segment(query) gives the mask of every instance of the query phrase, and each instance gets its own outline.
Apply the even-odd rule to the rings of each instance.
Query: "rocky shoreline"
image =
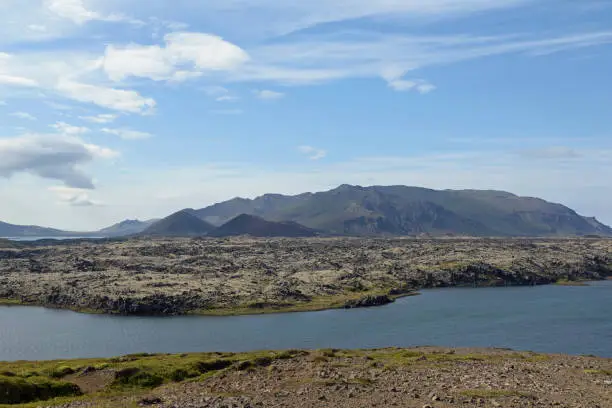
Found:
[[[0,303],[43,306],[87,312],[125,315],[230,314],[249,314],[379,306],[390,303],[398,297],[415,294],[418,289],[435,287],[536,285],[556,283],[575,284],[585,280],[600,280],[612,277],[612,239],[361,239],[357,238],[267,239],[232,238],[228,239],[171,239],[77,240],[69,242],[15,243],[0,241]]]
[[[65,361],[0,363],[0,403],[10,407],[89,408],[133,407],[188,408],[321,407],[389,407],[398,406],[410,408],[499,407],[514,408],[537,407],[584,408],[604,408],[612,406],[612,360],[588,356],[549,355],[500,349],[458,349],[423,347],[407,349],[394,348],[371,350],[296,350],[242,353],[212,353],[169,355],[140,354],[108,359],[69,360]]]

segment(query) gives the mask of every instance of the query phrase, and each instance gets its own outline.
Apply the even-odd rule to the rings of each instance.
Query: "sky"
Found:
[[[0,0],[0,183],[0,220],[16,224],[33,224],[80,231],[99,229],[125,219],[160,218],[183,208],[199,208],[238,196],[251,198],[267,193],[293,194],[331,189],[341,184],[374,185],[409,185],[440,189],[496,189],[561,203],[612,225],[612,0],[277,0]]]

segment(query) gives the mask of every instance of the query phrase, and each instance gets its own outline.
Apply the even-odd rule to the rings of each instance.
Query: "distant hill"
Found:
[[[297,223],[289,221],[283,222],[272,222],[253,215],[242,214],[231,220],[225,224],[211,232],[209,235],[219,237],[247,235],[255,237],[306,237],[315,236],[316,232]]]
[[[142,232],[159,220],[155,219],[155,220],[142,221],[136,220],[126,220],[103,229],[99,230],[99,235],[106,237],[117,237],[138,234]]]
[[[141,234],[149,236],[198,236],[205,235],[216,228],[212,225],[192,214],[191,210],[182,210],[154,223],[143,231]]]
[[[252,200],[237,198],[192,212],[196,216],[216,225],[220,225],[242,214],[254,215],[270,221],[292,221],[309,228],[333,234],[356,235],[417,235],[421,234],[440,235],[448,234],[482,236],[570,236],[595,234],[612,236],[612,229],[593,218],[586,218],[565,206],[530,197],[520,197],[507,192],[488,190],[434,190],[416,187],[398,186],[377,186],[367,187],[344,185],[330,191],[289,196],[274,194],[265,195]]]
[[[16,225],[0,222],[0,237],[41,237],[64,236],[69,236],[71,233],[63,231],[57,229],[40,227],[38,226],[30,226]]]

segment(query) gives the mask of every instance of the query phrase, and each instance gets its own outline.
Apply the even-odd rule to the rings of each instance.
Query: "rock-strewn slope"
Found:
[[[177,314],[193,312],[217,314],[234,313],[258,313],[274,310],[286,311],[323,309],[333,307],[374,306],[388,302],[379,296],[401,296],[417,288],[465,285],[523,285],[552,283],[563,280],[603,279],[612,275],[612,240],[514,240],[472,239],[423,240],[403,239],[231,239],[137,239],[122,241],[77,241],[67,244],[15,244],[0,241],[0,299],[11,302],[121,314]]]

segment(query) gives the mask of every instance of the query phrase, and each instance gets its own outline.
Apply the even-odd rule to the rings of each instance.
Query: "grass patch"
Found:
[[[556,283],[556,285],[565,286],[589,286],[588,284],[583,281],[576,281],[565,279],[559,279]]]
[[[517,397],[531,397],[530,394],[518,391],[502,390],[463,390],[460,394],[467,397],[475,398],[490,399],[494,398]]]
[[[25,304],[21,301],[17,299],[12,299],[0,298],[0,305],[9,306],[24,306]]]
[[[417,295],[417,292],[411,292],[389,295],[391,288],[385,289],[376,289],[353,293],[349,291],[333,296],[328,296],[314,297],[308,302],[285,303],[277,304],[261,302],[254,302],[230,308],[207,309],[194,311],[190,313],[195,315],[218,316],[253,315],[261,314],[284,313],[291,313],[317,311],[333,309],[342,309],[348,301],[357,300],[369,295],[376,296],[381,296],[386,295],[393,300],[403,297]]]
[[[583,371],[585,374],[596,375],[601,375],[612,376],[612,370],[594,369],[587,369]]]
[[[40,377],[33,377],[25,378],[12,376],[8,377],[0,377],[0,404],[18,404],[51,399],[52,398],[68,396],[78,396],[82,394],[81,391],[77,385],[66,382],[55,381],[48,378]]]

